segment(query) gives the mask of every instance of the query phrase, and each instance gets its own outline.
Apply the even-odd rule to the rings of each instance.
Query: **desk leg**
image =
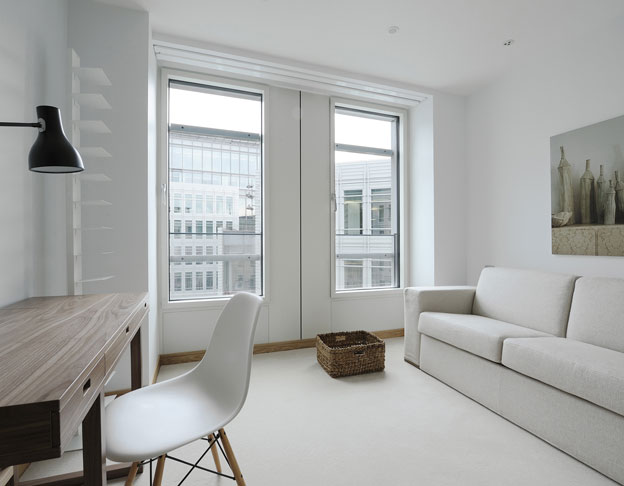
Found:
[[[82,423],[83,443],[83,458],[84,484],[91,486],[101,486],[106,485],[106,465],[105,450],[104,433],[102,429],[102,420],[104,416],[104,393],[102,392],[91,407],[84,419]]]
[[[130,345],[131,351],[131,389],[135,390],[142,387],[142,370],[141,347],[141,329],[139,328],[132,340]]]

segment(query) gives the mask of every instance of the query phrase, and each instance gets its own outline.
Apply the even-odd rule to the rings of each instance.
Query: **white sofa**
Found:
[[[624,279],[573,276],[499,267],[487,267],[482,271],[477,287],[421,287],[405,289],[405,360],[574,457],[624,485]]]

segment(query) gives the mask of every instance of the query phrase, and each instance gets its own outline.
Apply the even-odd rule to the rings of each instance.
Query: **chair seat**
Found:
[[[106,407],[106,418],[107,458],[119,462],[133,462],[159,456],[214,432],[227,424],[232,419],[232,407],[218,400],[219,396],[199,386],[192,372],[176,378],[131,392],[116,399]]]
[[[423,334],[494,362],[500,363],[502,358],[503,342],[506,338],[521,337],[546,337],[551,335],[542,332],[490,318],[474,315],[428,312],[424,312],[420,314],[418,330]]]
[[[552,337],[539,339],[509,339],[504,342],[502,364],[506,367],[568,393],[584,399],[618,414],[624,415],[624,353],[565,338]]]

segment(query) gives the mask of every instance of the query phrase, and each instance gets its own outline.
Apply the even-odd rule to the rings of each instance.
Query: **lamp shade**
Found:
[[[50,106],[36,106],[36,112],[41,126],[39,134],[30,151],[28,158],[30,171],[46,173],[70,173],[84,171],[84,166],[80,155],[66,137],[62,126],[60,110],[56,107]]]

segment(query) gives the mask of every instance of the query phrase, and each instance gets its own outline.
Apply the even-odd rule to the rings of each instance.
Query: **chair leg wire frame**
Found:
[[[195,463],[191,463],[182,459],[172,456],[169,454],[165,454],[166,458],[192,467],[180,481],[177,486],[181,486],[195,468],[236,481],[236,476],[225,474],[224,473],[200,466],[199,463],[216,444],[231,470],[232,468],[230,461],[221,444],[222,437],[220,432],[216,432],[213,434],[215,441],[208,437],[203,437],[200,439],[208,442],[208,447],[200,456]],[[158,459],[158,457],[139,462],[139,465],[142,466],[149,463],[150,479],[149,485],[153,486],[152,462]]]

